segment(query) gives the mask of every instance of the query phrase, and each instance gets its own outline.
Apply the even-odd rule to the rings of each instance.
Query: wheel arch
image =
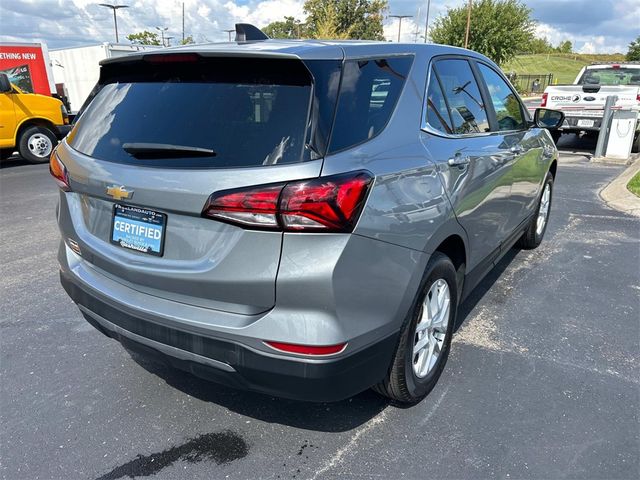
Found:
[[[48,128],[55,136],[56,128],[53,122],[48,119],[41,117],[30,118],[23,120],[18,126],[16,130],[16,135],[14,140],[14,144],[18,147],[21,138],[24,132],[29,128],[35,126],[39,126]]]
[[[557,167],[558,163],[557,159],[554,159],[551,164],[549,168],[549,171],[552,175],[555,181],[557,171]]]

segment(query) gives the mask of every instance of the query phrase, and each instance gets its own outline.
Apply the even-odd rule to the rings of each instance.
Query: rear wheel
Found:
[[[22,134],[19,143],[19,151],[21,156],[27,161],[31,163],[44,163],[48,161],[54,147],[57,143],[56,135],[48,128],[40,126],[33,126],[27,128]]]
[[[533,249],[539,246],[543,238],[546,231],[552,201],[553,191],[553,177],[551,173],[547,173],[541,194],[535,214],[532,218],[525,232],[519,241],[518,246],[524,249]]]
[[[379,384],[374,387],[375,391],[400,403],[416,403],[423,399],[435,386],[443,370],[448,357],[456,315],[458,294],[457,290],[456,271],[450,259],[442,253],[436,252],[429,261],[420,291],[402,330],[398,346],[388,376]]]

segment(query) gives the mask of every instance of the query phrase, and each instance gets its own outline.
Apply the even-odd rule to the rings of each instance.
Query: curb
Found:
[[[627,185],[630,180],[636,173],[640,171],[640,157],[636,157],[635,161],[621,174],[608,185],[601,190],[599,194],[608,206],[619,211],[635,216],[640,218],[640,197],[636,196],[627,189]]]

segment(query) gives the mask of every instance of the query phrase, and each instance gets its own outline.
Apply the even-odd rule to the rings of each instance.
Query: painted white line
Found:
[[[426,424],[434,414],[439,407],[450,387],[449,383],[445,388],[444,390],[426,415],[421,422],[421,426],[427,425]]]

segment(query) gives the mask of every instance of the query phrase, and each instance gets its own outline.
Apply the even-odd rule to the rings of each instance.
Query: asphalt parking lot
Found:
[[[640,474],[640,367],[640,220],[607,208],[598,197],[598,191],[621,172],[622,167],[590,163],[571,139],[563,139],[565,150],[558,173],[549,229],[541,247],[534,251],[511,251],[462,307],[449,363],[435,390],[421,403],[409,409],[395,407],[370,391],[336,404],[305,404],[227,389],[161,366],[135,362],[115,341],[106,338],[87,324],[58,284],[56,255],[58,238],[55,216],[57,192],[45,165],[33,166],[16,159],[3,163],[0,170],[0,275],[2,279],[0,353],[0,471],[4,479],[110,479],[148,477],[164,479],[490,478],[637,478]]]

